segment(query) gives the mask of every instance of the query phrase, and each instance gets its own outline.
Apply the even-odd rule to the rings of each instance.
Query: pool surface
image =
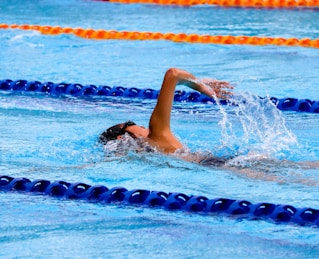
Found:
[[[289,204],[298,208],[309,207],[319,209],[319,202],[317,197],[319,181],[318,168],[305,167],[296,163],[319,160],[319,118],[317,113],[283,112],[278,110],[266,100],[257,97],[273,96],[279,98],[291,97],[301,99],[318,100],[319,53],[317,49],[296,47],[195,44],[160,41],[88,40],[65,34],[50,36],[33,31],[11,30],[0,30],[0,79],[46,81],[159,89],[166,69],[173,66],[185,69],[200,77],[210,77],[229,81],[236,86],[235,97],[246,100],[241,106],[221,106],[197,103],[174,103],[172,115],[172,129],[185,145],[193,151],[209,151],[218,156],[238,157],[235,165],[250,169],[245,171],[207,167],[155,153],[142,153],[128,152],[123,156],[107,155],[97,141],[99,134],[109,126],[129,119],[146,126],[151,112],[155,104],[154,100],[114,97],[98,98],[50,97],[44,94],[0,91],[0,174],[32,179],[61,180],[113,187],[122,186],[128,189],[144,189],[168,192],[180,192],[190,195],[203,195],[211,199],[218,197],[279,204]],[[317,227],[304,227],[292,224],[280,224],[265,220],[256,221],[221,215],[208,215],[119,204],[102,204],[53,198],[49,196],[0,191],[0,257],[7,258],[43,257],[56,258],[102,258],[108,256],[112,258],[226,258],[317,258],[319,254],[319,234]],[[33,24],[93,29],[232,35],[309,38],[319,38],[318,9],[281,9],[225,8],[214,6],[181,7],[134,4],[127,5],[95,1],[4,1],[0,3],[0,24]],[[257,162],[250,156],[268,155],[272,162]]]

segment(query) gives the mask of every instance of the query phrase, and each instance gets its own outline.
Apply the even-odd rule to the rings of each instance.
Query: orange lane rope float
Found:
[[[11,29],[30,30],[34,30],[46,35],[71,34],[75,35],[75,36],[87,39],[104,40],[166,40],[175,42],[186,43],[218,44],[232,44],[249,45],[262,46],[266,45],[289,46],[296,46],[314,48],[319,48],[319,38],[314,39],[306,38],[300,39],[296,38],[266,37],[252,36],[210,35],[204,35],[180,33],[171,33],[149,32],[127,31],[105,30],[99,30],[89,29],[52,26],[28,25],[20,25],[14,24],[10,25],[6,24],[0,24],[0,29]]]
[[[229,7],[246,7],[269,8],[288,8],[311,7],[319,7],[319,0],[103,0],[101,1],[110,2],[123,3],[127,4],[132,3],[155,4],[164,5],[178,5],[182,6],[203,5],[215,5]]]

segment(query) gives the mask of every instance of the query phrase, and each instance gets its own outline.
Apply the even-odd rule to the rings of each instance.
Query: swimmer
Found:
[[[205,166],[215,167],[228,169],[235,173],[255,179],[279,182],[279,184],[288,180],[272,172],[272,168],[278,171],[277,167],[281,165],[300,166],[305,169],[319,168],[319,161],[306,161],[302,162],[282,161],[278,161],[261,154],[249,154],[243,158],[249,162],[253,162],[254,168],[235,164],[240,158],[225,159],[216,157],[210,152],[196,153],[189,152],[174,135],[171,130],[170,125],[172,107],[176,86],[182,84],[210,97],[221,99],[227,99],[231,97],[233,87],[228,82],[210,79],[199,79],[190,73],[186,71],[176,68],[171,68],[166,71],[158,99],[149,121],[149,128],[137,125],[133,121],[129,121],[112,126],[102,133],[99,138],[99,142],[105,145],[110,145],[114,144],[114,151],[121,153],[121,148],[123,144],[128,145],[127,149],[133,149],[139,152],[139,148],[144,145],[147,151],[151,148],[163,153],[177,157],[189,162],[195,162]],[[319,186],[319,182],[309,179],[305,179],[301,177],[290,182],[300,183],[311,186]],[[115,143],[119,140],[124,140],[123,142]]]
[[[100,143],[105,144],[109,141],[120,139],[122,139],[125,133],[129,134],[132,138],[141,140],[157,150],[165,154],[176,154],[180,153],[179,157],[188,161],[202,163],[212,163],[225,164],[224,160],[207,155],[199,157],[195,154],[188,154],[186,155],[178,151],[183,149],[183,145],[181,143],[174,135],[171,130],[170,124],[172,107],[174,99],[175,90],[177,85],[185,85],[207,96],[222,99],[228,99],[232,94],[230,90],[234,88],[228,82],[210,79],[199,79],[187,71],[176,68],[171,68],[166,71],[156,105],[151,115],[149,122],[149,128],[137,125],[131,121],[115,125],[109,128],[100,135],[99,140]]]

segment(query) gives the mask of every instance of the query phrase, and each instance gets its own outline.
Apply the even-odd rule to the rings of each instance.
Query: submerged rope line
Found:
[[[132,3],[157,4],[164,5],[178,5],[182,6],[203,5],[214,5],[232,7],[255,7],[259,8],[264,7],[269,8],[285,8],[308,7],[319,7],[319,0],[101,0],[106,2],[127,3],[125,4]]]
[[[165,40],[182,43],[220,44],[230,44],[249,45],[262,46],[266,45],[287,46],[296,46],[314,48],[319,48],[319,38],[315,39],[305,38],[301,39],[295,38],[269,37],[249,36],[215,35],[204,35],[180,33],[143,32],[135,31],[98,30],[90,29],[76,28],[53,26],[27,25],[7,24],[0,24],[0,29],[11,29],[30,30],[34,30],[46,35],[72,34],[80,38],[99,40]]]
[[[54,97],[64,96],[83,97],[121,97],[130,98],[153,99],[157,99],[160,90],[149,89],[139,89],[134,87],[128,88],[121,86],[113,86],[113,87],[105,85],[98,86],[92,85],[88,85],[61,83],[56,84],[51,82],[42,83],[37,81],[17,80],[15,81],[7,79],[5,80],[0,80],[0,90],[16,92],[33,92],[44,93]],[[275,104],[278,109],[286,111],[308,112],[313,113],[319,113],[319,100],[315,101],[307,99],[285,98],[281,98],[271,97],[270,100]],[[188,92],[179,90],[175,92],[174,101],[179,102],[187,102],[216,103],[214,99],[206,96],[197,92]],[[219,104],[227,104],[232,105],[231,99],[230,101],[221,100]]]
[[[63,181],[57,181],[51,182],[43,179],[31,181],[27,178],[14,178],[3,174],[0,178],[0,191],[15,191],[39,194],[65,199],[82,200],[104,204],[116,203],[139,206],[162,208],[172,211],[184,211],[196,213],[201,213],[205,215],[224,215],[235,216],[248,219],[268,220],[278,223],[290,223],[302,226],[310,226],[319,227],[319,210],[311,208],[296,208],[290,205],[275,204],[264,202],[254,204],[246,200],[238,200],[223,198],[208,199],[206,196],[198,196],[188,195],[181,193],[167,193],[160,191],[153,191],[141,189],[128,190],[122,187],[115,187],[110,189],[102,185],[97,185],[93,186],[83,183],[71,183]]]

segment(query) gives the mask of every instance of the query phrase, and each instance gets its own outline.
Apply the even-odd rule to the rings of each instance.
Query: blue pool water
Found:
[[[172,127],[177,136],[193,151],[210,151],[217,155],[240,154],[240,163],[281,181],[271,181],[228,170],[205,167],[157,154],[138,154],[131,152],[121,157],[106,157],[101,146],[97,145],[97,137],[106,127],[128,119],[146,125],[155,102],[150,100],[111,98],[100,100],[68,98],[51,98],[43,95],[0,92],[0,174],[36,179],[61,180],[105,185],[109,187],[122,186],[128,189],[138,188],[205,196],[209,198],[222,197],[248,200],[252,202],[267,202],[319,209],[317,194],[319,180],[318,169],[300,167],[294,162],[319,161],[319,118],[317,114],[288,112],[280,112],[267,103],[256,101],[254,96],[267,96],[318,99],[319,52],[315,49],[293,47],[180,44],[166,41],[94,41],[77,38],[71,35],[44,36],[32,31],[0,30],[0,78],[91,84],[121,85],[131,87],[159,89],[165,70],[170,67],[179,67],[190,71],[199,77],[212,77],[229,81],[236,85],[235,95],[248,99],[247,105],[236,107],[220,107],[208,104],[175,103],[172,115]],[[319,239],[318,228],[273,223],[269,221],[256,221],[220,216],[208,216],[131,206],[105,205],[58,199],[52,197],[0,192],[0,256],[6,258],[37,257],[92,258],[109,256],[113,258],[167,257],[178,258],[283,258],[317,258],[319,254]],[[66,27],[142,31],[231,35],[255,35],[276,37],[319,38],[318,10],[281,10],[226,8],[202,6],[188,8],[150,5],[126,5],[89,1],[0,1],[0,23],[54,25]],[[246,160],[249,151],[259,154],[267,154],[279,162],[259,164]]]

